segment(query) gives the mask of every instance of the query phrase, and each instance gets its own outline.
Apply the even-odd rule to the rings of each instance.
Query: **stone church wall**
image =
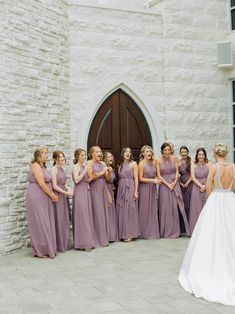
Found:
[[[211,156],[211,147],[217,142],[224,142],[230,144],[231,140],[230,129],[230,91],[229,82],[226,76],[226,71],[219,69],[217,65],[217,42],[225,40],[228,32],[227,5],[226,0],[220,1],[207,0],[195,1],[165,0],[163,13],[164,50],[165,108],[164,131],[169,139],[175,143],[178,149],[180,145],[185,144],[189,146],[190,150],[194,153],[196,149],[201,146],[205,146]]]
[[[90,124],[100,104],[101,100],[108,96],[111,91],[117,87],[122,86],[127,93],[132,92],[142,104],[141,110],[145,110],[147,122],[152,123],[158,137],[163,139],[161,131],[157,132],[161,124],[161,120],[164,116],[164,108],[162,103],[164,98],[163,69],[162,20],[160,15],[109,9],[94,8],[90,7],[75,5],[71,5],[68,12],[70,28],[70,84],[71,112],[72,146],[75,147],[79,146],[86,147],[86,141]],[[152,139],[156,141],[156,136]]]
[[[38,145],[46,145],[49,149],[49,158],[51,158],[51,153],[55,148],[60,148],[70,155],[70,130],[68,82],[69,78],[68,55],[68,28],[66,10],[66,5],[64,1],[24,1],[18,0],[1,2],[1,39],[0,86],[1,96],[0,119],[0,164],[0,254],[4,254],[22,246],[28,241],[28,232],[26,223],[25,200],[25,192],[28,169],[34,148]]]
[[[85,146],[91,121],[102,100],[115,86],[122,83],[127,86],[143,100],[146,112],[151,118],[155,127],[155,132],[152,137],[158,137],[154,144],[155,153],[159,156],[159,146],[163,140],[169,140],[175,143],[177,151],[181,145],[188,145],[193,155],[198,146],[205,146],[210,154],[212,145],[216,142],[221,141],[230,144],[231,140],[230,125],[230,108],[229,83],[226,72],[217,67],[217,42],[226,39],[228,28],[226,1],[198,1],[164,0],[160,2],[162,15],[149,12],[145,13],[87,7],[79,4],[79,0],[72,0],[69,10],[70,38],[70,82],[72,146]]]

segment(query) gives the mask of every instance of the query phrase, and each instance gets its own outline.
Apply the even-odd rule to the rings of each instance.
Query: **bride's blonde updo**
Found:
[[[227,145],[223,144],[216,144],[215,146],[214,144],[213,150],[216,155],[220,157],[224,158],[226,157],[228,153],[228,149]]]

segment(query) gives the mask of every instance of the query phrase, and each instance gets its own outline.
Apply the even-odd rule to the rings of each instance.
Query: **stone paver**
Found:
[[[140,240],[129,243],[115,243],[106,248],[97,249],[92,252],[85,252],[72,250],[59,255],[54,259],[45,259],[31,258],[30,249],[21,249],[9,255],[0,257],[0,314],[60,314],[64,313],[75,314],[111,313],[116,314],[149,314],[156,313],[219,314],[235,313],[235,307],[230,307],[208,302],[202,299],[198,299],[184,291],[178,284],[177,278],[184,252],[188,242],[188,238],[178,238],[180,239]]]

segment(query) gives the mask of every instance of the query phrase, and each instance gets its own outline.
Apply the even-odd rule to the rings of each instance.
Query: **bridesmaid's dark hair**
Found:
[[[39,159],[41,155],[44,150],[47,150],[48,153],[48,148],[44,146],[39,146],[41,147],[36,148],[33,155],[33,159],[31,160],[31,164],[36,163],[36,162],[39,163]],[[46,168],[46,164],[44,161],[43,166],[44,167]]]
[[[171,147],[169,143],[165,142],[164,142],[161,147],[161,154],[163,154],[163,152],[166,147],[170,147],[171,150]]]
[[[73,163],[76,164],[77,164],[79,157],[82,152],[83,152],[87,153],[86,152],[84,149],[80,148],[79,148],[75,150],[74,155]]]
[[[56,150],[55,152],[54,150],[52,157],[54,161],[53,163],[53,167],[56,163],[56,160],[60,157],[61,153],[65,159],[65,154],[61,151],[60,150]]]
[[[130,147],[125,147],[121,150],[120,159],[120,171],[122,171],[124,160],[124,154],[127,149],[130,149],[131,154],[130,158],[130,162],[133,161],[134,158],[133,157],[132,151]]]
[[[187,156],[186,161],[186,168],[189,172],[190,168],[191,162],[191,157],[189,156]],[[188,147],[184,146],[181,146],[179,151],[181,154],[181,150],[183,150],[183,149],[187,151],[188,154],[189,152],[189,151]]]
[[[105,151],[103,155],[103,161],[104,161],[106,165],[111,166],[114,170],[116,166],[115,164],[115,160],[114,157],[112,153],[108,151]],[[112,165],[107,164],[108,153],[109,155],[110,153],[113,157],[113,161]]]
[[[199,152],[203,151],[202,152],[204,153],[205,157],[205,162],[207,163],[208,162],[206,150],[202,147],[198,148],[196,152],[195,159],[194,163],[197,164],[199,162],[198,157]]]

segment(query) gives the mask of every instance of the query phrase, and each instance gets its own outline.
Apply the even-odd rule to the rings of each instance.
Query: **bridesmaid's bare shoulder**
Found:
[[[72,170],[74,170],[78,168],[79,164],[77,163],[72,165]]]
[[[38,162],[33,162],[31,165],[31,169],[33,170],[37,170],[35,171],[40,170],[41,170],[41,167]]]
[[[131,167],[136,167],[137,166],[137,162],[136,161],[132,161],[130,164]]]
[[[179,164],[179,160],[178,157],[177,157],[173,155],[172,154],[171,159],[174,163]]]
[[[183,159],[181,158],[179,159],[178,160],[178,166],[181,166],[183,162]]]
[[[151,162],[154,166],[156,164],[156,160],[158,159],[153,158],[151,161]]]
[[[58,168],[56,166],[52,166],[51,171],[52,174],[57,174],[57,172]]]

